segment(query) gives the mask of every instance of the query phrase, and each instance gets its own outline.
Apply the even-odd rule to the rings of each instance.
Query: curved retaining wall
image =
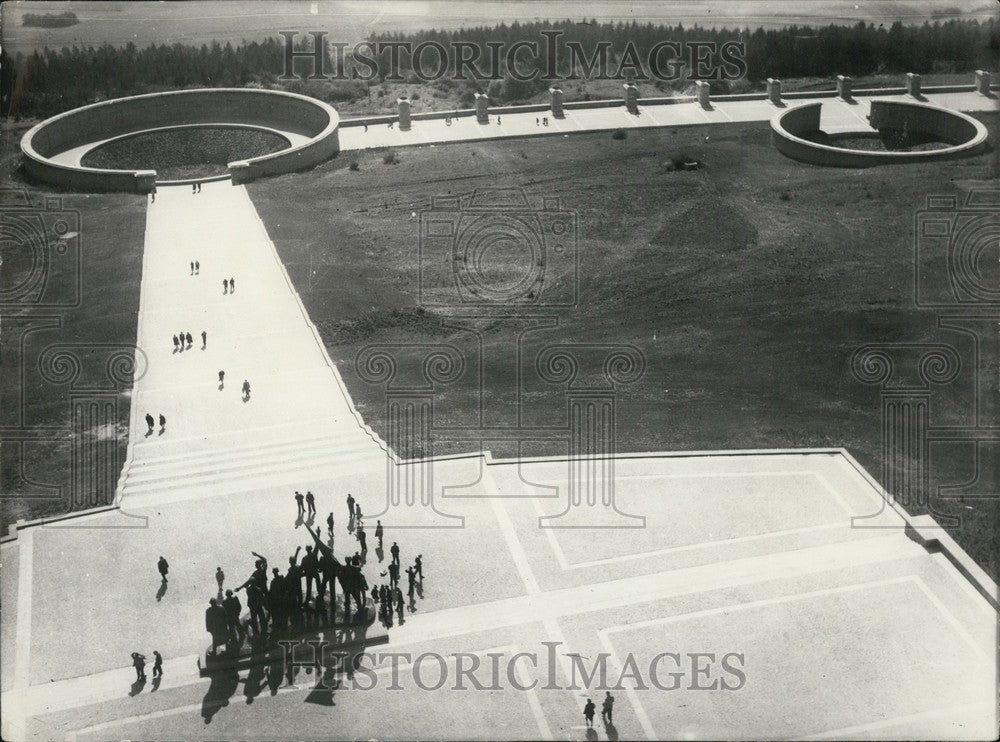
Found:
[[[951,145],[941,149],[911,152],[871,151],[840,148],[809,141],[798,135],[820,130],[821,103],[811,103],[795,107],[779,113],[771,120],[772,140],[778,151],[791,158],[816,165],[859,168],[878,165],[936,161],[959,158],[980,152],[987,146],[988,131],[982,123],[966,114],[932,105],[912,102],[872,101],[870,119],[872,128],[905,128]]]
[[[234,177],[250,179],[259,175],[290,172],[316,165],[339,151],[338,114],[331,106],[312,98],[286,92],[251,89],[199,89],[150,94],[111,100],[75,109],[43,121],[26,133],[21,142],[26,171],[33,177],[44,182],[77,190],[146,192],[154,188],[156,175],[152,170],[123,171],[70,166],[51,161],[52,156],[89,143],[170,126],[242,124],[289,132],[309,137],[309,142],[271,154],[230,164]]]

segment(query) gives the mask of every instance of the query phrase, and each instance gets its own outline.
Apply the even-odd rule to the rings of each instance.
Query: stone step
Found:
[[[126,486],[174,478],[189,483],[193,478],[237,472],[248,466],[257,466],[268,464],[280,467],[287,463],[309,460],[323,460],[329,457],[380,452],[372,441],[355,438],[347,442],[321,438],[308,443],[277,443],[270,446],[236,452],[218,450],[189,459],[183,458],[160,462],[155,461],[131,466],[124,481]]]
[[[332,446],[361,444],[377,446],[378,444],[359,427],[352,429],[325,428],[320,430],[314,426],[310,431],[300,430],[298,435],[277,435],[269,429],[240,431],[239,436],[213,436],[188,439],[192,442],[198,442],[197,447],[189,446],[160,456],[150,450],[136,450],[131,469],[136,470],[182,462],[193,463],[215,459],[222,455],[238,455],[244,453],[265,453],[279,449],[293,450],[322,442]]]
[[[150,440],[138,439],[133,450],[133,462],[161,462],[214,455],[215,451],[226,450],[233,452],[261,450],[273,445],[296,444],[322,438],[334,440],[366,439],[377,445],[379,441],[366,429],[358,424],[354,417],[340,419],[318,418],[307,419],[298,422],[179,438]]]
[[[353,473],[379,471],[385,466],[385,457],[380,451],[378,456],[337,456],[320,460],[308,460],[289,462],[287,466],[277,468],[273,465],[262,467],[245,467],[237,473],[231,473],[218,477],[206,477],[196,481],[175,477],[151,483],[126,484],[121,491],[120,504],[125,511],[178,501],[233,494],[285,486],[301,490],[321,491],[323,480],[339,478]]]

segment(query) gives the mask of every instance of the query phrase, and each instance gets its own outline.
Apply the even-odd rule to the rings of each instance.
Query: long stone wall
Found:
[[[886,164],[935,161],[964,157],[979,152],[987,146],[988,131],[982,123],[963,113],[923,103],[886,101],[872,101],[870,123],[874,129],[902,129],[951,145],[941,149],[905,152],[899,151],[871,151],[840,148],[810,141],[800,136],[820,130],[821,103],[817,102],[794,107],[777,114],[771,121],[773,143],[778,150],[790,158],[817,165],[860,168]]]
[[[242,124],[259,126],[309,137],[311,141],[282,151],[234,164],[243,176],[284,173],[312,166],[339,152],[338,113],[327,104],[308,97],[284,92],[250,89],[200,89],[159,93],[111,100],[76,109],[48,119],[30,130],[21,141],[27,174],[46,183],[78,190],[97,191],[149,191],[155,186],[155,171],[125,171],[77,167],[53,162],[50,158],[60,153],[94,142],[147,130],[173,126],[217,124]]]

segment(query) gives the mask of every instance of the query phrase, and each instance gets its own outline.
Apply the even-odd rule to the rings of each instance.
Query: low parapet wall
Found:
[[[912,102],[872,101],[870,119],[872,128],[905,130],[913,134],[949,144],[941,149],[905,152],[899,151],[872,151],[841,148],[806,140],[802,135],[820,130],[821,102],[816,102],[798,106],[779,113],[771,119],[772,139],[775,147],[783,154],[791,158],[812,164],[837,167],[868,167],[878,165],[936,161],[959,158],[980,152],[987,146],[988,131],[982,123],[963,113],[928,104]]]
[[[86,191],[149,191],[155,183],[155,171],[110,170],[72,166],[54,162],[51,158],[63,152],[95,142],[153,129],[192,125],[251,125],[310,137],[308,142],[275,153],[243,161],[239,172],[252,176],[289,172],[313,166],[339,152],[338,114],[332,107],[316,99],[286,92],[251,89],[199,89],[151,94],[110,100],[72,110],[46,120],[31,129],[20,141],[27,172],[34,178],[53,185]]]

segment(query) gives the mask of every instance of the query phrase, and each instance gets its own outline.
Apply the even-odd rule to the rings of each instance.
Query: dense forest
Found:
[[[747,84],[756,85],[767,77],[790,78],[913,72],[959,72],[995,67],[1000,51],[1000,22],[994,19],[926,23],[921,26],[905,26],[898,22],[889,27],[860,23],[853,26],[789,27],[779,30],[717,29],[630,23],[609,24],[564,22],[515,23],[448,31],[424,31],[371,37],[370,42],[434,41],[447,47],[452,41],[472,42],[485,50],[487,42],[535,41],[544,50],[543,31],[560,30],[557,49],[558,75],[571,75],[565,44],[578,44],[590,55],[599,42],[611,42],[612,58],[620,56],[629,42],[644,57],[656,43],[667,40],[685,44],[695,41],[743,41]],[[237,45],[155,45],[140,49],[133,45],[47,49],[12,57],[0,50],[1,114],[15,118],[40,118],[103,99],[187,87],[255,86],[305,92],[336,104],[369,96],[369,87],[382,81],[349,79],[317,83],[282,79],[286,42],[280,37]],[[519,84],[507,77],[505,84],[494,83],[490,93],[505,102],[523,101],[549,85],[545,79]],[[345,66],[347,74],[372,72],[347,54]],[[403,53],[398,64],[404,79],[414,82],[410,59]],[[465,80],[463,97],[471,100],[473,89],[486,87],[488,82]],[[379,75],[391,74],[387,52],[379,56]],[[312,44],[310,36],[301,33],[295,42],[302,48]],[[328,49],[326,71],[331,75],[336,67]],[[295,69],[306,76],[309,66]],[[447,76],[438,84],[453,85]],[[684,86],[683,74],[675,89]]]

